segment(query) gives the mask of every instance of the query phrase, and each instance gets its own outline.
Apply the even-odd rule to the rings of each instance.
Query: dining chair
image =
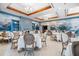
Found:
[[[3,37],[1,35],[0,37],[0,43],[2,43],[2,41]]]
[[[13,48],[17,48],[18,45],[16,44],[18,44],[19,34],[20,33],[17,32],[13,33],[14,35],[13,39],[12,40],[11,50]]]
[[[27,35],[24,35],[25,48],[25,50],[24,57],[26,54],[27,51],[27,56],[34,56],[34,42],[35,44],[34,40],[34,36],[31,34]],[[26,38],[26,36],[27,36],[27,37]]]
[[[79,56],[79,41],[74,41],[72,44],[72,52],[73,56]]]
[[[43,44],[43,45],[47,46],[47,35],[45,34],[42,35],[42,40],[41,40]]]
[[[63,56],[64,55],[64,51],[65,51],[67,46],[69,42],[68,43],[69,38],[66,42],[64,42],[62,37],[63,37],[61,32],[61,38],[62,48],[61,55]]]

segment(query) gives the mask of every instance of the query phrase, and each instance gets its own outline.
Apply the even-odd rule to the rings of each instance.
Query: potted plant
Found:
[[[51,25],[50,30],[56,30],[56,29],[53,25],[52,27]]]
[[[58,29],[62,31],[65,30],[69,29],[66,27],[68,26],[63,25],[59,25],[61,26],[58,26]]]

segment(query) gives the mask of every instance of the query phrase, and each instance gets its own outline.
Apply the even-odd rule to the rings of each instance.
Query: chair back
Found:
[[[42,41],[46,41],[47,37],[47,33],[46,32],[42,34]]]
[[[7,31],[3,31],[2,33],[2,37],[7,37],[8,36],[6,32]]]
[[[14,35],[13,39],[17,39],[15,40],[19,39],[19,32],[15,32],[13,33]]]
[[[72,38],[70,37],[72,37],[72,32],[67,32],[66,35],[67,33],[68,37]]]
[[[79,56],[79,41],[76,41],[72,43],[72,52],[74,56]]]
[[[51,36],[49,35],[52,35],[52,33],[53,32],[49,31],[48,30],[47,35]]]
[[[34,36],[31,34],[26,35],[26,33],[24,36],[24,40],[26,45],[30,45],[34,44]]]

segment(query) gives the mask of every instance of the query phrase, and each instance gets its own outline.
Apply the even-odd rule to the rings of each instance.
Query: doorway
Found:
[[[43,25],[42,28],[43,34],[48,28],[48,26],[47,25]]]

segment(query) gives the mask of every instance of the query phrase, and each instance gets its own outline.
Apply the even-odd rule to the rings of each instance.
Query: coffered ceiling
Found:
[[[79,15],[79,3],[0,3],[0,10],[3,11],[14,14],[26,17],[30,18],[34,20],[42,22],[43,21],[49,21],[50,19],[54,19],[63,18],[64,17],[65,18],[66,17],[78,15],[77,16]]]

